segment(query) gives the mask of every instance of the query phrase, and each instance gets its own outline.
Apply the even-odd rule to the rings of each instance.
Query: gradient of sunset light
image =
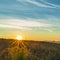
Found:
[[[59,42],[60,38],[60,1],[58,0],[0,0],[0,38],[12,39],[16,39],[16,38],[18,35],[23,36],[23,40],[35,40],[40,41],[42,40],[47,41],[45,40],[52,41],[56,41],[58,40]]]

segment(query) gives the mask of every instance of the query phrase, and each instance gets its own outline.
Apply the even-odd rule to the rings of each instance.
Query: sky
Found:
[[[55,41],[60,40],[60,0],[0,0],[0,38],[4,38],[15,39],[16,36],[19,35],[23,36],[23,40],[40,40],[38,41],[42,40],[46,41],[46,40],[50,41],[57,40]]]

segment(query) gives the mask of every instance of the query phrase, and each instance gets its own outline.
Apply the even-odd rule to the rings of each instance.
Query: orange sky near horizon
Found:
[[[32,40],[43,41],[47,41],[45,40],[50,41],[54,41],[52,40],[56,41],[54,40],[59,41],[60,39],[60,35],[55,33],[53,35],[53,32],[38,32],[34,31],[36,32],[32,31],[34,32],[30,31],[10,31],[4,34],[2,34],[1,33],[0,38],[13,39],[17,39],[15,38],[19,35],[23,37],[23,40]]]

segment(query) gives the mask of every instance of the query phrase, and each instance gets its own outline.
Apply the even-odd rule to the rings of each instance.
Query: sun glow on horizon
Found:
[[[20,35],[19,35],[15,38],[18,40],[22,40],[24,38]]]

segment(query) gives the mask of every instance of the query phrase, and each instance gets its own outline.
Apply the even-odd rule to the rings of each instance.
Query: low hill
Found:
[[[0,60],[60,60],[60,44],[55,43],[51,42],[39,41],[19,41],[11,39],[0,39]]]

